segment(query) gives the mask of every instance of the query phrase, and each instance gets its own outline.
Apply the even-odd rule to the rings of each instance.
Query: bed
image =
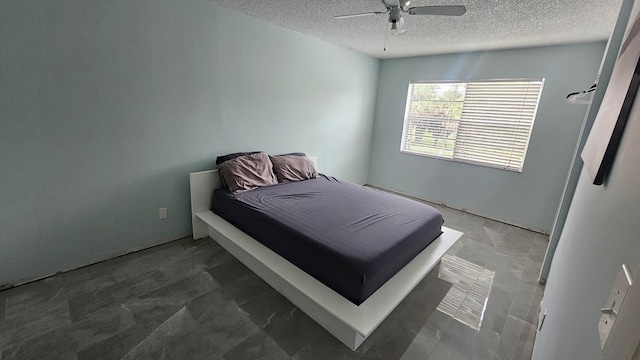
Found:
[[[297,194],[307,192],[307,186],[334,188],[340,182],[332,178],[323,177],[294,184],[276,185],[267,190],[257,189],[247,193],[249,208],[256,208],[255,214],[240,212],[236,204],[228,199],[224,192],[215,190],[221,188],[220,179],[217,170],[190,173],[193,232],[195,240],[208,235],[352,350],[356,349],[438,262],[445,253],[463,233],[444,227],[429,235],[421,242],[407,235],[406,242],[414,245],[417,256],[401,254],[383,242],[373,249],[384,248],[392,257],[368,264],[364,259],[370,259],[373,255],[367,253],[351,252],[351,262],[331,260],[335,272],[326,276],[314,271],[320,263],[329,261],[321,248],[316,247],[314,252],[319,262],[314,265],[312,257],[296,256],[304,253],[304,249],[281,255],[283,249],[278,249],[278,243],[292,243],[286,231],[276,231],[277,236],[263,237],[260,226],[246,226],[261,223],[261,217],[266,211],[261,206],[270,195],[278,200],[291,197],[287,190]],[[279,215],[285,220],[298,212],[300,217],[308,218],[309,214],[300,213],[296,205]],[[339,276],[354,266],[363,271],[363,278]],[[348,242],[348,236],[338,230],[328,232],[340,243]],[[322,194],[319,190],[313,192],[322,208]],[[294,242],[302,242],[306,234],[299,234]],[[216,209],[222,216],[211,211],[218,206],[224,210]],[[405,260],[393,260],[403,256],[410,256]],[[380,192],[379,196],[396,196]],[[355,223],[354,228],[362,227],[361,223]],[[316,215],[323,213],[314,209]],[[330,212],[340,216],[341,212]],[[248,217],[243,225],[243,217]],[[365,222],[375,222],[374,218]],[[401,228],[411,228],[406,224]],[[318,159],[310,158],[316,163]],[[356,188],[363,188],[349,184]]]

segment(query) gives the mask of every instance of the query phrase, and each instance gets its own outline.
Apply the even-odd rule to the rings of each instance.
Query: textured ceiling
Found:
[[[408,32],[401,36],[388,35],[386,47],[384,51],[386,29],[390,26],[385,16],[372,16],[335,20],[333,15],[337,15],[386,10],[381,0],[208,0],[214,3],[292,30],[352,49],[379,58],[391,58],[461,52],[588,42],[606,40],[613,28],[622,0],[413,0],[410,6],[441,5],[466,5],[467,13],[460,17],[438,16],[415,16],[403,14]]]

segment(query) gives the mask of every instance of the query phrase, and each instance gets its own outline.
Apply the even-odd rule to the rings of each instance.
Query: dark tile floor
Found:
[[[536,281],[547,243],[546,236],[457,211],[438,207],[445,216],[446,226],[465,232],[464,236],[448,253],[447,261],[431,272],[355,353],[353,353],[209,238],[196,241],[188,238],[0,292],[0,360],[21,359],[290,359],[529,359],[532,351],[538,308],[544,290]],[[476,275],[462,275],[458,284],[453,285],[446,274],[458,276],[456,271],[444,267],[465,263]],[[481,297],[488,293],[484,303],[472,297],[471,292]]]

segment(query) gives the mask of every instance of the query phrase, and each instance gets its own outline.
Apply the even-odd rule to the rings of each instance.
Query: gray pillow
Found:
[[[250,152],[240,152],[223,155],[217,157],[216,160],[216,165],[219,165],[224,162],[241,156],[255,154],[256,154],[262,151],[254,151]]]
[[[304,155],[300,156],[299,154],[288,154],[270,157],[273,164],[273,170],[277,178],[278,182],[282,183],[286,182],[299,181],[314,178],[318,176],[314,163],[309,158]]]
[[[219,165],[224,162],[241,156],[255,154],[259,153],[261,151],[253,151],[251,152],[240,152],[223,155],[216,158],[216,165],[219,170]],[[223,188],[228,189],[228,187],[223,177],[221,175],[220,178],[221,184]]]
[[[236,194],[264,186],[274,185],[278,183],[277,179],[273,171],[273,165],[268,155],[263,152],[246,155],[237,157],[226,161],[218,165],[218,169],[221,177],[226,185],[229,191]]]

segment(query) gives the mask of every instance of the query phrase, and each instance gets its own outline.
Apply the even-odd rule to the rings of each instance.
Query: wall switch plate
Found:
[[[630,272],[625,264],[623,264],[612,289],[609,297],[603,308],[601,308],[602,315],[598,324],[598,328],[601,345],[601,349],[604,349],[605,345],[619,313],[623,302],[629,289],[632,284],[632,280]]]
[[[159,208],[158,211],[158,218],[161,220],[167,219],[168,217],[168,215],[167,208]]]

